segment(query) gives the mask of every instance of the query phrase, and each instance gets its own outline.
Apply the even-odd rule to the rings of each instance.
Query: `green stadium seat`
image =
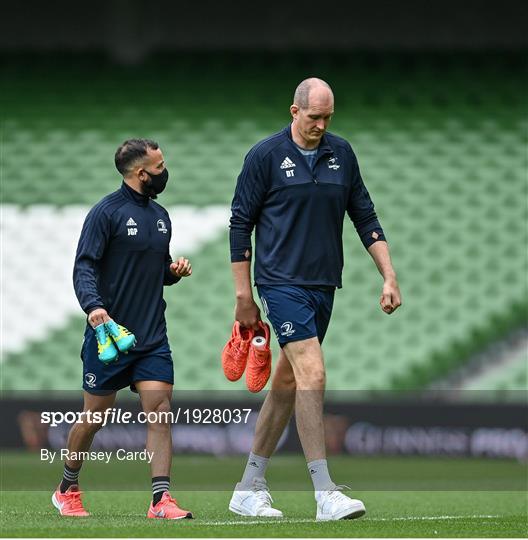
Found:
[[[401,74],[397,63],[388,62],[373,72],[361,62],[355,67],[353,83],[346,72],[334,76],[337,101],[332,130],[350,140],[358,156],[361,170],[387,233],[403,292],[404,308],[389,318],[377,306],[382,282],[347,218],[345,224],[344,288],[337,292],[332,322],[324,345],[329,389],[356,390],[421,388],[463,364],[471,354],[525,321],[518,295],[524,288],[525,240],[518,224],[525,223],[526,114],[521,115],[523,84],[507,75],[490,80],[484,67],[466,66],[453,60],[440,80],[435,66],[422,59],[409,77]],[[159,139],[171,173],[171,182],[159,202],[169,208],[204,208],[204,222],[211,207],[228,208],[243,160],[251,145],[287,124],[289,92],[278,74],[290,71],[276,65],[276,77],[238,70],[225,62],[214,62],[206,68],[221,80],[213,91],[187,77],[184,61],[169,77],[173,83],[153,97],[151,85],[139,83],[132,101],[123,106],[122,82],[110,74],[96,81],[98,92],[88,91],[82,79],[61,80],[59,71],[40,84],[40,96],[30,95],[14,82],[7,96],[3,148],[3,178],[16,179],[16,186],[3,192],[2,217],[4,252],[16,255],[5,260],[7,276],[27,276],[27,257],[35,258],[50,270],[50,278],[38,284],[48,301],[70,306],[67,317],[55,326],[45,324],[18,349],[6,338],[0,387],[7,390],[52,390],[79,389],[82,368],[79,356],[84,320],[76,305],[59,293],[61,280],[70,282],[72,259],[58,257],[71,252],[87,209],[121,183],[112,159],[117,145],[133,135]],[[191,253],[193,277],[166,291],[168,328],[175,360],[177,390],[244,390],[244,383],[229,384],[221,372],[219,355],[232,325],[233,299],[226,229]],[[6,322],[4,334],[18,335],[23,314],[38,309],[30,287],[16,287],[17,297],[9,289],[2,293],[16,317]],[[511,368],[481,383],[478,388],[527,389],[526,367]],[[56,234],[52,254],[39,238]],[[64,236],[54,231],[56,221],[76,235]],[[68,277],[52,280],[68,264]],[[24,167],[18,164],[23,151]],[[275,359],[280,352],[274,343]]]

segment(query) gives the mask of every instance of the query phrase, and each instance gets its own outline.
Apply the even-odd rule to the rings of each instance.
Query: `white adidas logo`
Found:
[[[295,164],[287,155],[280,166],[281,169],[287,169],[292,168],[297,166]]]
[[[137,224],[133,219],[131,216],[126,223],[127,228],[128,227],[133,226],[137,226]]]

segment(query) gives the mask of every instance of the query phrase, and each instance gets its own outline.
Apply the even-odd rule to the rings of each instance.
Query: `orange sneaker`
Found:
[[[59,486],[52,496],[52,504],[59,510],[59,514],[63,516],[82,517],[86,517],[91,515],[84,509],[81,498],[82,493],[79,489],[78,485],[71,485],[65,493],[61,493]]]
[[[261,391],[265,386],[271,374],[272,354],[270,347],[270,329],[267,323],[259,321],[259,330],[255,331],[254,337],[250,344],[248,362],[246,373],[246,384],[248,389],[252,392],[256,393]]]
[[[166,491],[159,502],[155,506],[151,503],[147,514],[147,518],[164,519],[193,519],[193,514],[189,511],[179,508],[177,501],[171,497],[170,493]]]
[[[240,379],[246,367],[250,345],[252,339],[254,334],[253,330],[242,327],[238,321],[234,322],[231,337],[225,346],[222,352],[222,365],[224,373],[227,379],[231,381],[236,381]]]

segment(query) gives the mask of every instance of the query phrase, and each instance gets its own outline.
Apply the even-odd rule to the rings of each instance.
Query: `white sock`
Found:
[[[330,477],[328,469],[327,460],[325,459],[320,459],[307,463],[308,469],[309,470],[315,491],[324,491],[333,489],[335,486]]]
[[[240,482],[243,487],[250,488],[253,484],[254,478],[264,478],[267,467],[268,466],[269,458],[262,457],[255,454],[251,452],[248,459],[241,482]]]

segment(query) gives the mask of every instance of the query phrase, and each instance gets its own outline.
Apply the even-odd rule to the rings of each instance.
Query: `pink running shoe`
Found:
[[[154,507],[151,502],[147,515],[147,518],[163,519],[193,519],[193,514],[189,511],[181,509],[175,499],[171,497],[170,493],[166,491],[159,502]]]
[[[63,516],[80,517],[86,517],[90,515],[84,508],[81,499],[82,493],[79,489],[79,485],[73,485],[69,487],[65,493],[61,493],[59,486],[52,496],[52,504],[59,510],[59,514]]]

